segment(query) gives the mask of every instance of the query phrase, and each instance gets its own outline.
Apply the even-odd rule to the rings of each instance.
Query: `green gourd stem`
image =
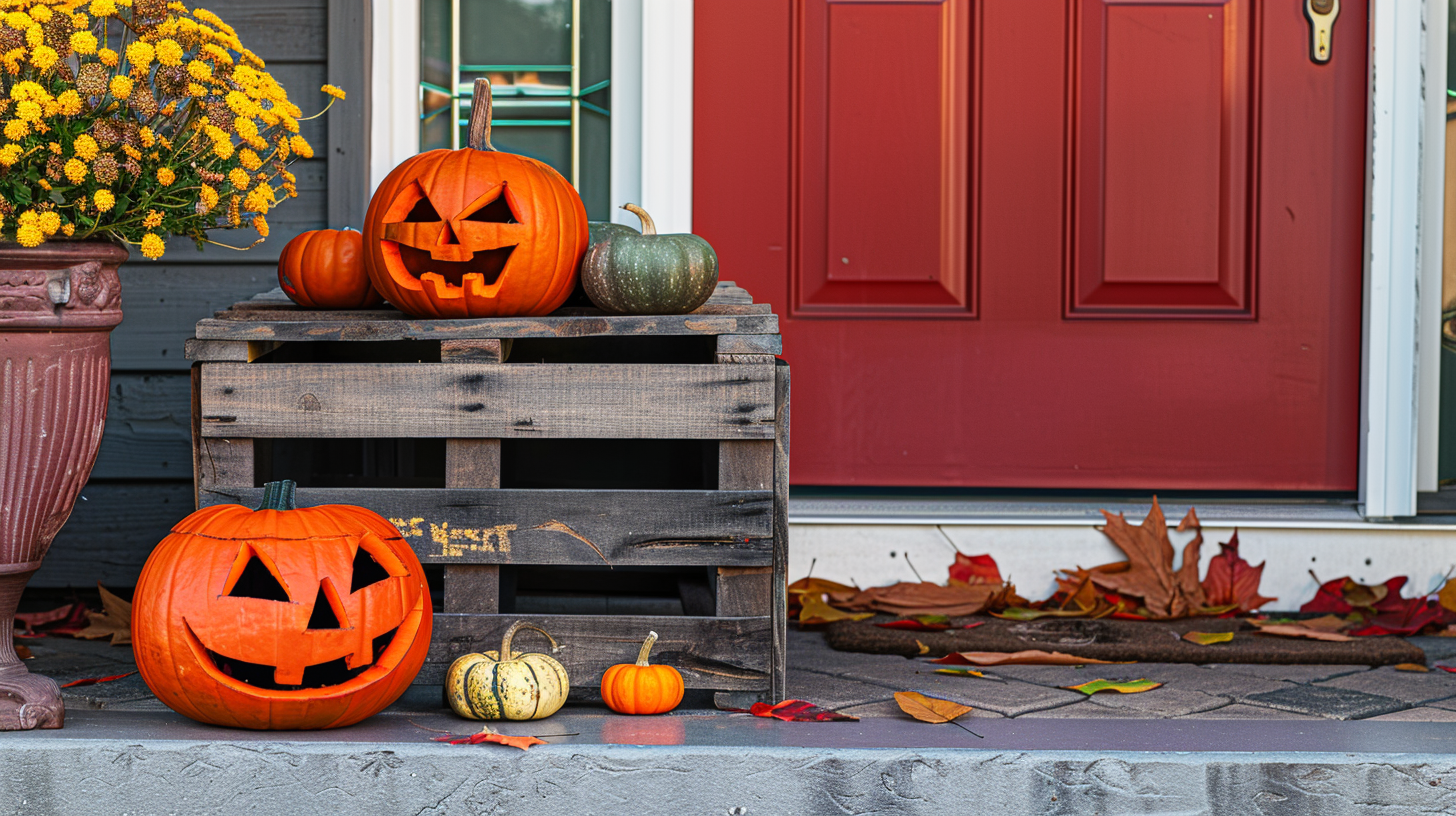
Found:
[[[493,103],[490,80],[484,77],[475,79],[472,100],[467,143],[470,148],[486,151],[496,151],[491,142],[491,124]]]
[[[637,216],[642,222],[641,235],[657,235],[654,221],[648,213],[640,207],[631,203],[623,204],[622,208],[631,212]]]
[[[265,492],[261,503],[257,510],[268,510],[291,511],[297,509],[296,500],[296,483],[291,480],[267,482],[264,487]]]
[[[650,631],[647,637],[642,644],[636,663],[637,666],[645,667],[649,665],[648,658],[651,649],[658,639],[658,634],[654,631]]]
[[[498,656],[501,662],[511,659],[511,647],[514,636],[522,629],[531,629],[545,636],[552,646],[552,653],[559,651],[560,647],[551,635],[539,627],[524,622],[518,621],[508,628],[503,637],[502,646]]]

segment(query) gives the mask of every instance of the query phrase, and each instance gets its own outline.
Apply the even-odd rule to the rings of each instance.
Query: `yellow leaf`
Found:
[[[948,723],[972,710],[972,707],[946,700],[929,697],[918,692],[895,692],[894,696],[899,707],[906,713],[918,720],[930,723]]]
[[[1232,640],[1235,635],[1231,632],[1201,632],[1191,631],[1186,633],[1182,637],[1183,640],[1200,645],[1206,646],[1215,644],[1228,642]]]
[[[1456,611],[1456,579],[1452,579],[1447,581],[1443,587],[1438,592],[1438,600],[1441,606],[1447,610]]]
[[[1016,652],[963,652],[953,653],[933,661],[938,664],[987,666],[1021,664],[1044,665],[1065,665],[1106,664],[1116,662],[1080,657],[1058,652],[1049,652],[1041,650],[1024,650]]]
[[[1394,666],[1394,669],[1398,671],[1419,672],[1430,672],[1429,668],[1424,665],[1415,663],[1402,663]]]
[[[919,654],[923,655],[928,654],[930,650],[928,646],[927,646],[917,639],[916,638],[916,643],[919,650]]]
[[[1141,679],[1134,681],[1109,681],[1102,678],[1078,685],[1063,687],[1070,690],[1079,691],[1087,695],[1091,695],[1101,691],[1115,691],[1121,693],[1140,693],[1161,687],[1163,683]]]
[[[804,624],[817,624],[828,623],[843,620],[862,620],[873,616],[874,612],[858,613],[849,613],[829,606],[822,595],[806,594],[801,597],[802,608],[799,615],[799,623]]]
[[[937,673],[958,676],[972,676],[982,678],[986,676],[984,672],[962,667],[956,667],[952,668],[941,668],[934,670]]]

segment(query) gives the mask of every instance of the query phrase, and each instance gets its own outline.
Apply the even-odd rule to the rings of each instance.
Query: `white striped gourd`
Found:
[[[531,629],[544,635],[551,643],[553,653],[560,648],[547,632],[538,627],[517,621],[506,631],[500,650],[464,655],[453,662],[447,672],[445,684],[446,697],[452,709],[463,717],[479,720],[527,720],[544,718],[556,712],[565,702],[569,689],[568,675],[561,663],[546,654],[514,652],[511,648],[513,638],[522,629]]]

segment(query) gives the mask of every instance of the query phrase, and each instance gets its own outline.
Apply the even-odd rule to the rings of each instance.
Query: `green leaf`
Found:
[[[1234,633],[1230,632],[1203,632],[1192,631],[1185,633],[1182,637],[1183,640],[1200,645],[1207,646],[1219,643],[1224,643],[1232,641],[1234,637]]]
[[[1009,608],[999,613],[990,613],[999,618],[1023,621],[1036,620],[1045,617],[1087,617],[1089,614],[1088,610],[1080,609],[1068,609],[1064,610],[1046,609],[1041,610],[1026,608]]]
[[[981,671],[975,670],[965,667],[953,667],[951,668],[939,668],[934,671],[936,673],[959,676],[964,676],[985,677],[985,673]]]
[[[1109,681],[1102,678],[1078,685],[1062,687],[1070,690],[1079,691],[1089,696],[1102,691],[1115,691],[1121,693],[1140,693],[1161,687],[1163,683],[1142,679],[1134,681]]]

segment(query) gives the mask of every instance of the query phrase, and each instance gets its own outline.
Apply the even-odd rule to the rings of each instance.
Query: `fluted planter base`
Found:
[[[64,710],[56,684],[48,678],[30,674],[15,654],[12,638],[14,613],[27,580],[40,566],[49,545],[68,518],[79,493],[89,477],[104,427],[110,372],[109,332],[121,321],[119,266],[129,256],[125,249],[103,242],[50,243],[33,249],[0,245],[0,630],[0,730],[62,727]]]

